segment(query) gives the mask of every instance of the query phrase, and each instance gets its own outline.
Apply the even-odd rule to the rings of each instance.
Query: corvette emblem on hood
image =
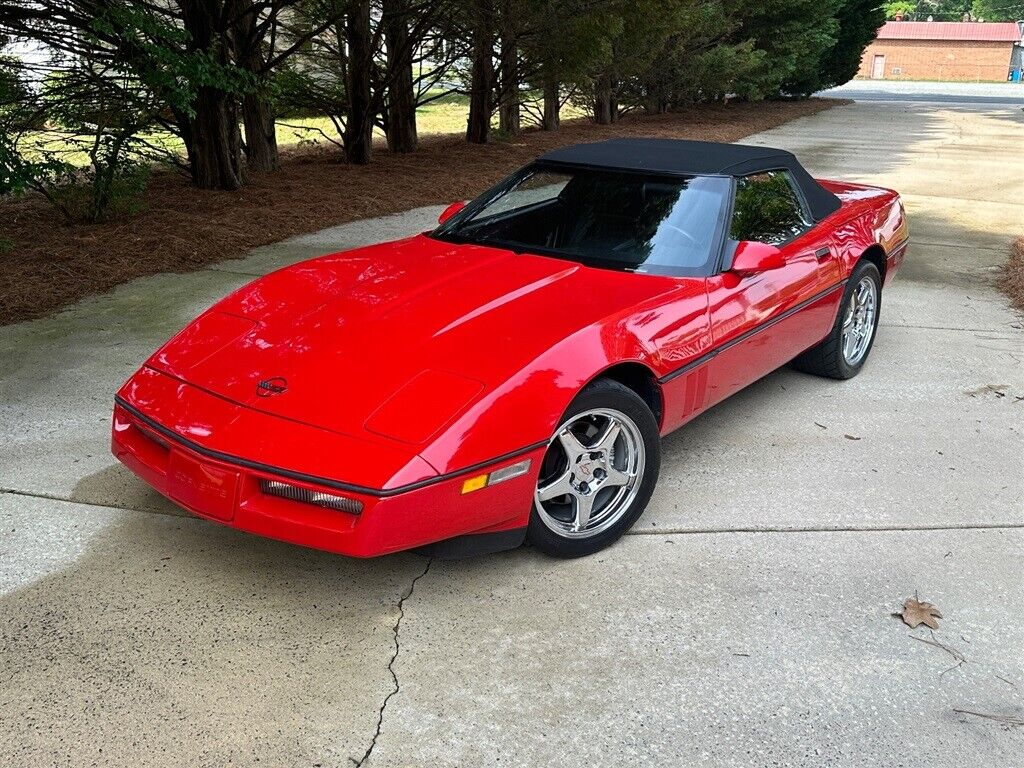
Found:
[[[274,377],[260,381],[257,385],[256,390],[257,397],[268,397],[284,393],[287,389],[287,380],[282,377]]]

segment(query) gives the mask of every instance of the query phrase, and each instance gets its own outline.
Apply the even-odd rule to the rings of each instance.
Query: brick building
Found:
[[[902,79],[960,81],[1005,81],[1010,78],[1010,69],[1015,47],[1021,44],[1022,32],[1016,23],[889,21],[879,30],[876,40],[869,45],[863,56],[857,77],[876,79]]]

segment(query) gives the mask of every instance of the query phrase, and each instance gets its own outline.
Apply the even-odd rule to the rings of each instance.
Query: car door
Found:
[[[784,364],[827,335],[839,299],[823,291],[823,275],[832,275],[833,250],[830,238],[820,229],[814,228],[804,202],[788,172],[781,170],[755,174],[737,180],[730,231],[730,241],[754,240],[774,245],[781,250],[785,266],[753,274],[740,275],[726,270],[708,280],[710,331],[717,354],[709,361],[707,406],[713,405]]]

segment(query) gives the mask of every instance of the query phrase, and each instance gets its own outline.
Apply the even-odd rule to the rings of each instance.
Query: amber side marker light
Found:
[[[261,490],[264,494],[284,498],[325,508],[333,509],[353,514],[359,514],[363,508],[362,502],[343,496],[308,489],[273,480],[261,479],[260,484]]]
[[[529,471],[531,460],[527,459],[494,471],[488,474],[477,475],[469,478],[463,482],[461,491],[463,495],[525,474]]]

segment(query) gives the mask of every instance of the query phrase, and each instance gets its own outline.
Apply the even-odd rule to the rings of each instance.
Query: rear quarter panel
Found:
[[[826,180],[818,181],[841,199],[842,207],[822,223],[826,226],[830,226],[843,278],[848,277],[857,262],[868,248],[878,244],[884,251],[886,256],[886,268],[883,276],[885,285],[890,282],[902,264],[905,255],[909,234],[904,208],[897,192],[885,188]]]

